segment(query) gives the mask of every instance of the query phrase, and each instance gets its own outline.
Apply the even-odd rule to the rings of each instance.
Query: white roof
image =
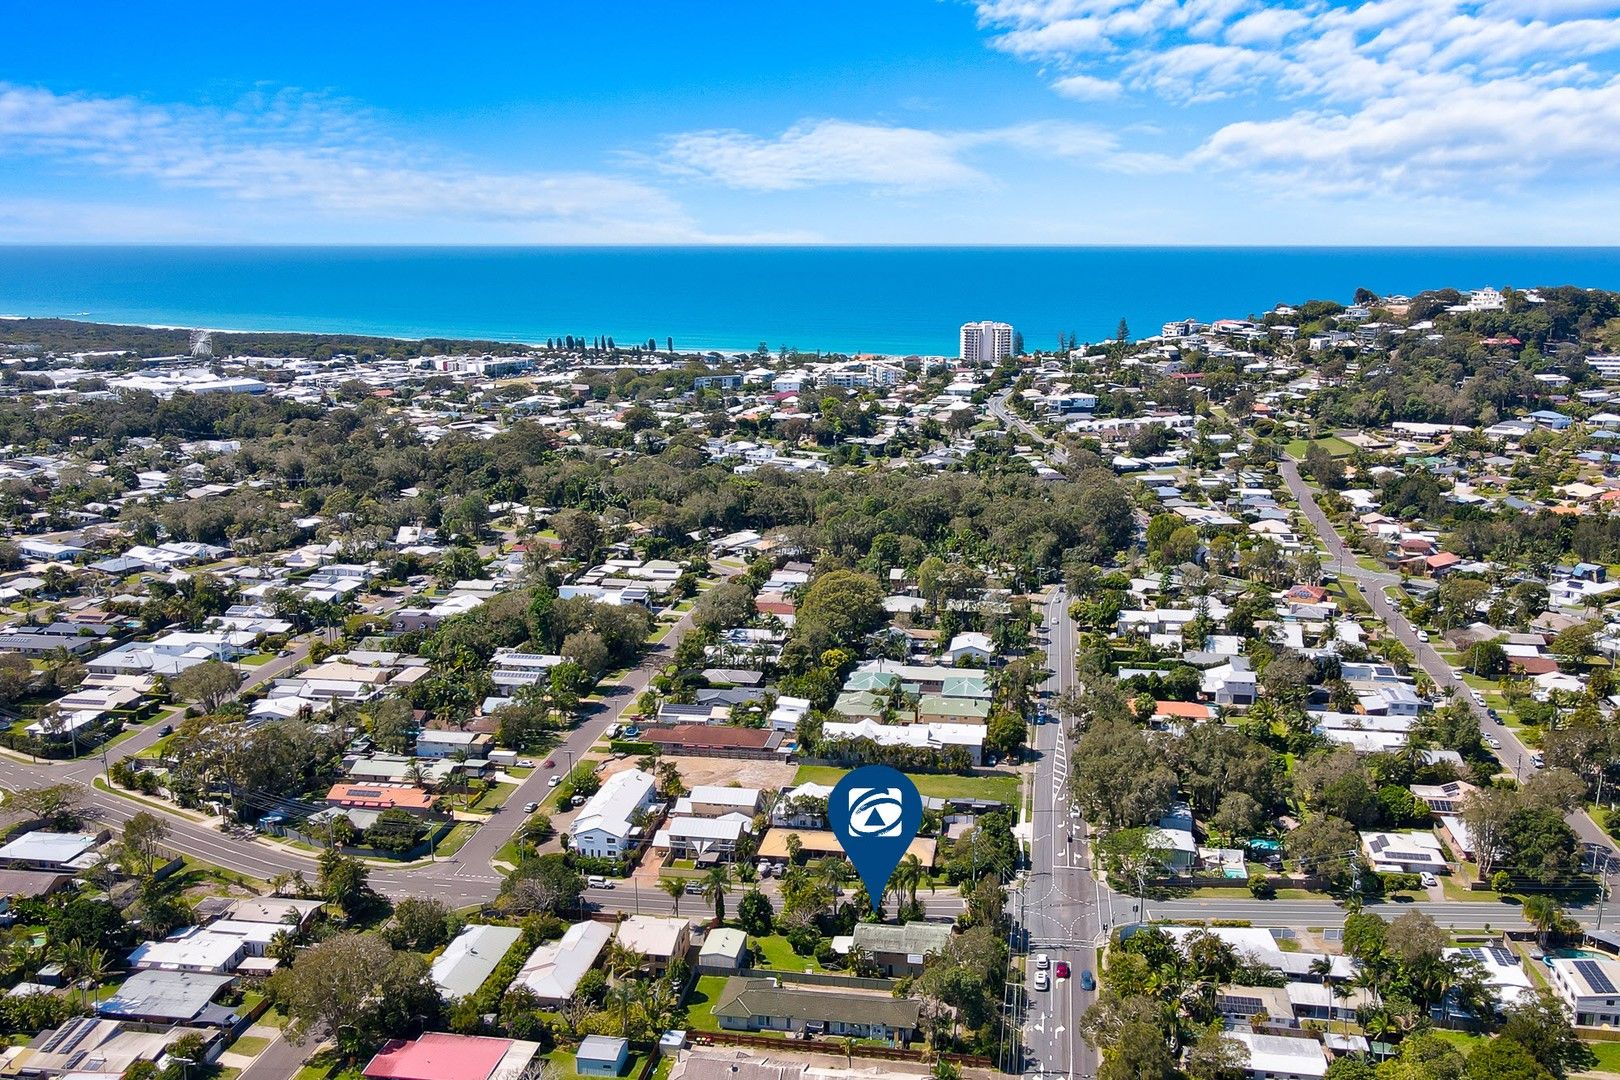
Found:
[[[573,824],[573,832],[577,835],[597,829],[621,838],[629,835],[631,827],[630,816],[647,801],[653,790],[655,781],[652,775],[635,768],[612,775],[581,809]]]
[[[480,925],[468,925],[432,964],[431,973],[434,983],[448,999],[453,1000],[468,996],[476,991],[522,935],[522,929],[515,927]]]
[[[1224,1034],[1243,1044],[1249,1054],[1248,1074],[1323,1076],[1327,1069],[1326,1055],[1321,1044],[1312,1038],[1300,1038],[1272,1035],[1259,1035],[1247,1031],[1235,1030]]]
[[[584,974],[589,971],[612,936],[612,930],[607,924],[595,922],[574,923],[559,941],[545,943],[536,948],[520,970],[512,985],[527,987],[544,1001],[561,1001],[571,997]]]
[[[665,917],[645,915],[632,915],[618,926],[617,937],[620,944],[650,958],[667,958],[673,956],[688,928],[688,920],[678,917]]]
[[[35,831],[23,835],[0,848],[0,861],[7,860],[66,865],[96,845],[98,837],[89,833],[65,833],[42,831]]]

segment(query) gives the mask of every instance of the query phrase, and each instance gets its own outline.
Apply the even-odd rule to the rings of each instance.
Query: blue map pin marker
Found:
[[[866,886],[874,912],[880,911],[890,877],[921,827],[923,812],[922,799],[914,783],[898,770],[884,765],[868,765],[847,773],[832,790],[828,802],[829,825]]]

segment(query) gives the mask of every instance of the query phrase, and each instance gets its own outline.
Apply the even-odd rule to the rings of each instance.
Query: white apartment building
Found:
[[[989,321],[963,323],[960,332],[960,359],[975,363],[993,364],[1013,354],[1013,327],[1009,324]]]

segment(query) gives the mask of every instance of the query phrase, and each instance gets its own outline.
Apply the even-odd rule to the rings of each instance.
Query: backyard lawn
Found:
[[[807,969],[816,972],[825,971],[813,956],[801,956],[795,953],[785,937],[775,934],[766,937],[758,938],[751,937],[750,941],[757,945],[762,955],[763,965],[780,970],[801,972]]]
[[[713,1015],[713,1009],[724,987],[726,980],[726,976],[709,976],[705,975],[698,978],[687,1000],[687,1016],[686,1025],[690,1030],[713,1031],[719,1030],[718,1022]]]
[[[1334,435],[1314,440],[1316,444],[1323,446],[1334,457],[1348,457],[1354,454],[1355,448],[1350,444]],[[1285,449],[1286,453],[1297,460],[1303,460],[1311,443],[1303,439],[1295,439],[1286,444]]]
[[[907,777],[914,782],[922,796],[939,798],[962,797],[993,799],[1010,807],[1017,806],[1019,798],[1019,781],[1015,775],[967,776],[908,773]],[[794,784],[809,782],[833,785],[849,770],[831,766],[801,765],[794,778]]]

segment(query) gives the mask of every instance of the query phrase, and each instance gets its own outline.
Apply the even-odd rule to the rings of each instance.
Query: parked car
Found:
[[[524,804],[524,813],[531,814],[537,811],[539,807],[538,801],[530,801]]]
[[[1501,740],[1495,736],[1486,736],[1485,741],[1490,748],[1494,750],[1501,749],[1502,745]]]
[[[614,888],[614,884],[612,880],[601,876],[593,876],[587,877],[587,887],[591,888],[608,889]]]
[[[1036,971],[1033,983],[1035,991],[1044,991],[1049,989],[1050,983],[1049,977],[1045,971]]]
[[[1432,888],[1438,886],[1438,881],[1436,877],[1432,872],[1425,871],[1420,874],[1420,880],[1422,885],[1427,888]]]
[[[574,807],[581,807],[586,801],[585,796],[577,794],[571,797],[570,804]]]
[[[703,884],[699,882],[693,881],[687,883],[685,887],[685,893],[691,895],[701,895],[704,890]]]
[[[1070,977],[1070,967],[1068,963],[1064,961],[1060,961],[1055,964],[1053,973],[1055,978],[1062,979],[1066,979]]]
[[[518,767],[525,768],[535,768],[536,764],[534,760],[530,759],[517,759],[514,764]]]
[[[758,877],[762,879],[769,878],[772,872],[772,863],[765,860],[760,860],[756,866],[756,872]]]
[[[1086,991],[1093,991],[1096,987],[1096,982],[1092,973],[1088,970],[1083,970],[1080,977],[1080,984],[1082,989]]]

